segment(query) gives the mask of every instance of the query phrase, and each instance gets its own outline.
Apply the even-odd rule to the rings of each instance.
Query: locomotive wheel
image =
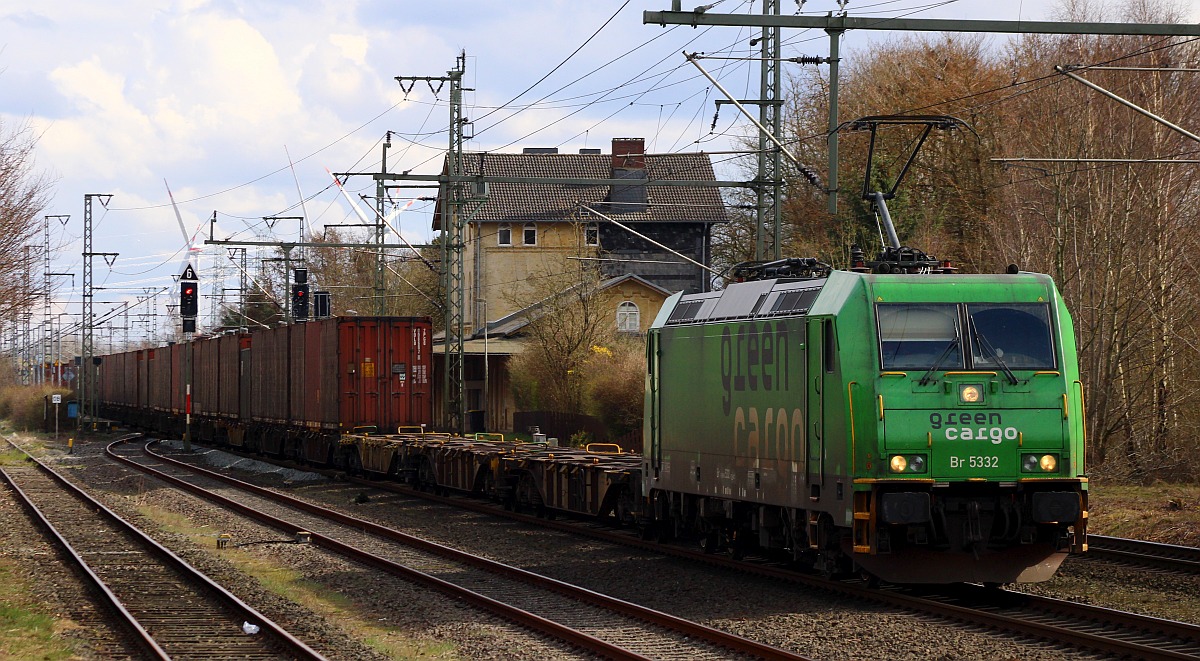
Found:
[[[729,553],[731,558],[736,561],[740,561],[744,559],[745,555],[744,543],[740,540],[738,535],[735,533],[729,544]]]
[[[860,568],[860,576],[870,590],[875,590],[879,589],[881,582],[879,577],[865,570]]]
[[[714,553],[718,550],[719,542],[719,533],[715,529],[703,534],[699,541],[702,551],[706,554],[710,554]]]

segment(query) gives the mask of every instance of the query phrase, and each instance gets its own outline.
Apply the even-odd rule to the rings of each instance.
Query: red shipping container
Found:
[[[149,384],[149,358],[153,350],[147,349],[136,351],[137,356],[136,360],[135,369],[137,373],[137,400],[135,406],[139,408],[149,408],[150,405],[148,392]]]
[[[163,411],[170,409],[172,384],[171,377],[171,351],[169,346],[148,350],[148,370],[149,380],[147,390],[149,405],[151,409]]]
[[[289,401],[293,425],[335,431],[340,429],[338,401],[338,335],[339,319],[329,318],[291,326],[289,354],[291,358],[289,365],[290,385]]]
[[[192,369],[192,412],[197,415],[216,416],[220,385],[219,375],[221,367],[218,350],[218,339],[199,339],[190,343],[193,358]]]
[[[180,414],[184,413],[185,401],[185,388],[188,376],[185,372],[185,352],[190,349],[190,344],[178,343],[170,345],[171,362],[170,401],[170,409],[173,413]]]
[[[242,372],[242,387],[250,390],[248,419],[258,422],[289,424],[289,387],[288,352],[289,326],[256,331],[251,335],[250,370]]]
[[[338,332],[339,381],[339,421],[343,431],[351,431],[354,427],[372,426],[384,433],[394,433],[399,425],[432,424],[431,367],[431,324],[424,318],[359,318],[339,319]]]
[[[218,400],[216,404],[216,415],[237,420],[241,417],[241,390],[239,383],[242,371],[248,371],[249,365],[242,365],[243,356],[249,356],[242,351],[250,346],[250,334],[237,334],[235,335],[224,335],[217,339],[217,357],[219,364],[217,372],[218,386]]]

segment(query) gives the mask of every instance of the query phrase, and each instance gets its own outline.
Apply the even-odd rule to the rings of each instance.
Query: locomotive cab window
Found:
[[[1043,303],[1031,304],[967,304],[966,309],[970,326],[971,362],[975,369],[1003,368],[1014,369],[1047,370],[1055,369],[1055,360],[1048,305]]]
[[[901,370],[1005,370],[1056,370],[1049,304],[994,303],[946,304],[910,303],[906,304],[878,304],[877,312],[882,368]]]
[[[957,306],[953,304],[879,304],[877,308],[878,325],[881,353],[881,364],[883,369],[962,369],[964,365],[961,347],[961,334]]]

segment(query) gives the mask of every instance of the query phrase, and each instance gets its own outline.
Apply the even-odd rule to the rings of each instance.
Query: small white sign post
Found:
[[[59,406],[61,403],[62,398],[61,394],[52,394],[52,403],[54,404],[55,414],[55,440],[58,440],[59,426]]]

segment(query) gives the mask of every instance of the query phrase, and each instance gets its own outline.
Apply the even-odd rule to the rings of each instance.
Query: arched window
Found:
[[[599,246],[599,240],[598,225],[595,223],[588,223],[585,227],[585,244],[588,246]]]
[[[511,225],[508,223],[500,223],[497,235],[498,239],[498,245],[503,246],[512,246],[512,234]]]
[[[530,222],[525,224],[523,228],[523,244],[531,246],[537,245],[537,232],[535,223]]]
[[[630,332],[635,333],[640,332],[640,312],[637,305],[631,301],[624,301],[618,305],[617,312],[617,330],[621,332]]]

